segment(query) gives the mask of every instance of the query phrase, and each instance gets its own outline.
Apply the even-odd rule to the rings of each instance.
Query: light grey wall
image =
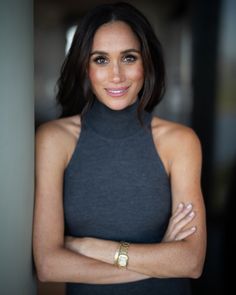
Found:
[[[31,240],[33,207],[34,159],[34,106],[33,71],[33,7],[32,0],[1,0],[0,3],[0,295],[32,295],[36,294],[35,283],[32,269],[32,259]]]

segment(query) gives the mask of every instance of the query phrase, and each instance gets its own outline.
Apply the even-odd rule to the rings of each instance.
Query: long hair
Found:
[[[144,83],[139,95],[138,115],[140,119],[143,110],[151,112],[156,105],[161,101],[165,90],[165,70],[161,45],[155,34],[151,25],[144,15],[138,10],[130,4],[123,2],[119,2],[114,4],[102,4],[89,11],[78,24],[70,49],[65,59],[61,69],[61,73],[57,83],[58,90],[56,98],[62,109],[61,117],[71,116],[80,113],[82,118],[93,102],[95,97],[92,91],[89,79],[87,74],[87,70],[94,36],[98,28],[104,24],[115,21],[122,21],[129,25],[139,40],[141,47],[141,54],[143,62],[144,72]]]

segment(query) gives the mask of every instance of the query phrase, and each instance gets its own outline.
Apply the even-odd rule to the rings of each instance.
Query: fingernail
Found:
[[[193,217],[195,214],[195,212],[193,211],[188,215],[191,217]]]
[[[188,209],[192,208],[192,204],[190,204],[192,203],[188,204],[186,208]]]
[[[196,229],[195,225],[194,227],[191,228],[192,231],[195,231]]]
[[[180,208],[183,208],[183,203],[181,203],[177,206]]]

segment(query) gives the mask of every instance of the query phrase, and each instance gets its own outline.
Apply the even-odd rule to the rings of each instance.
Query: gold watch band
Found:
[[[129,245],[131,245],[127,242],[122,241],[121,240],[120,245],[115,254],[114,259],[114,264],[118,266],[120,268],[127,268],[129,258],[128,253]]]

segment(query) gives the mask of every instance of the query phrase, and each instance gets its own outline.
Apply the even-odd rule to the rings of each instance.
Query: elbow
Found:
[[[196,279],[200,278],[203,272],[204,267],[205,257],[206,252],[204,247],[199,248],[195,247],[195,249],[191,248],[189,249],[188,256],[188,277],[192,279]]]
[[[49,276],[49,271],[47,266],[43,263],[40,264],[40,265],[36,267],[36,271],[37,277],[40,282],[48,282],[50,281]]]
[[[64,250],[63,247],[56,247],[51,250],[47,250],[35,251],[34,256],[35,261],[36,275],[39,281],[42,282],[59,282],[64,281],[64,278],[61,272],[61,266],[63,259],[62,260],[63,254],[62,256]]]
[[[192,271],[190,275],[189,274],[189,278],[193,279],[197,279],[200,278],[200,277],[202,273],[202,271],[197,269],[197,270]]]
[[[53,268],[53,264],[50,257],[46,256],[47,257],[41,257],[40,262],[39,261],[36,265],[36,273],[37,277],[40,282],[50,282],[54,281],[53,278],[53,272],[54,274]]]
[[[37,269],[37,277],[40,282],[44,283],[48,282],[52,282],[54,281],[52,275],[52,271],[49,270],[48,266],[44,265],[42,266],[41,267]]]
[[[204,263],[196,257],[194,262],[193,261],[189,270],[189,274],[188,276],[192,279],[197,279],[201,277],[203,270]]]
[[[39,281],[43,283],[48,282],[50,281],[48,280],[47,279],[46,273],[45,275],[41,270],[39,271],[37,271],[37,277]]]

